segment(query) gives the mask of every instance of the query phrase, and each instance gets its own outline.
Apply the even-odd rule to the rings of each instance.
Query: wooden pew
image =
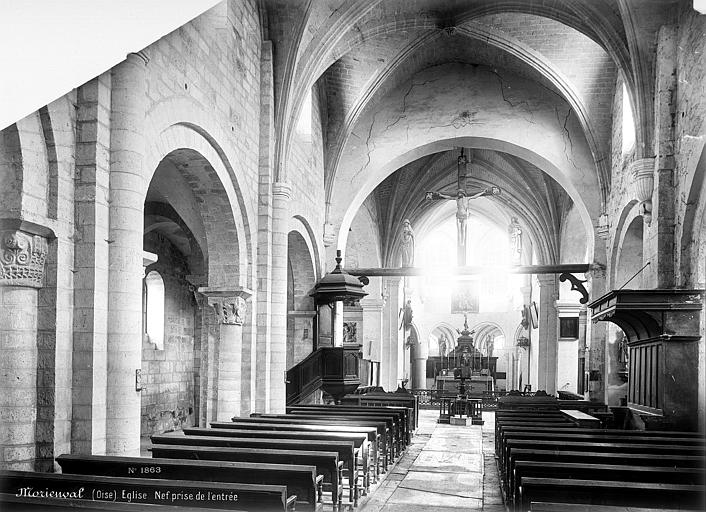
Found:
[[[624,464],[619,465],[607,464],[590,464],[574,462],[516,461],[513,467],[513,475],[509,494],[516,503],[519,499],[519,490],[525,477],[545,478],[628,481],[641,482],[670,483],[697,485],[702,483],[706,474],[704,468],[687,468],[661,465],[661,461],[658,458],[653,466],[630,465],[627,459]]]
[[[542,450],[530,448],[511,448],[509,455],[509,468],[515,468],[517,464],[524,461],[550,464],[556,462],[561,462],[575,464],[596,464],[619,465],[628,463],[633,466],[654,466],[656,461],[654,454],[585,452],[554,450]],[[658,461],[661,466],[692,468],[704,468],[705,460],[701,455],[675,455],[661,454]],[[509,481],[504,481],[506,492],[511,497],[510,489],[514,489],[516,485],[514,479],[514,472],[510,471]]]
[[[351,412],[363,412],[367,413],[374,412],[379,412],[392,413],[396,415],[401,424],[405,425],[406,444],[410,444],[412,435],[415,429],[415,422],[413,410],[407,407],[399,406],[381,406],[345,405],[319,405],[311,404],[309,405],[299,405],[287,407],[289,409],[300,409],[305,408],[319,410],[323,408],[329,410]]]
[[[369,447],[366,434],[361,432],[327,432],[305,431],[246,429],[231,428],[230,424],[225,428],[209,428],[187,427],[183,428],[183,434],[191,436],[221,436],[239,438],[288,439],[338,441],[350,441],[354,443],[355,451],[358,456],[363,476],[363,486],[365,491],[369,490],[370,473],[369,454]]]
[[[349,412],[361,412],[367,414],[376,414],[381,413],[394,415],[399,423],[404,427],[405,444],[409,444],[413,433],[415,429],[413,414],[408,407],[381,406],[379,407],[348,405],[312,405],[301,405],[291,406],[287,408],[287,412],[299,411],[305,409],[321,411],[322,410],[348,413]]]
[[[259,448],[246,448],[214,446],[164,445],[156,444],[150,449],[154,458],[185,459],[204,461],[223,461],[286,464],[299,464],[315,466],[318,474],[322,476],[325,490],[330,488],[334,510],[338,509],[342,501],[342,472],[343,462],[338,460],[338,452],[330,451],[278,450]]]
[[[100,502],[83,500],[52,498],[41,498],[19,497],[12,493],[0,493],[0,510],[7,512],[99,512],[107,511],[113,512],[219,512],[223,509],[202,508],[187,506],[179,506],[139,503],[102,501]],[[228,509],[234,512],[245,512],[240,509]]]
[[[368,420],[342,418],[316,417],[309,415],[283,414],[267,414],[253,413],[250,418],[238,418],[238,420],[244,420],[257,422],[263,420],[277,420],[278,422],[295,423],[302,423],[318,425],[357,427],[373,427],[377,429],[377,434],[380,441],[381,451],[383,458],[383,471],[387,471],[389,462],[394,458],[394,440],[393,431],[387,427],[387,421],[378,419]]]
[[[650,454],[654,457],[665,455],[672,455],[705,456],[704,446],[683,445],[677,446],[666,444],[635,443],[629,442],[607,442],[552,440],[541,439],[508,439],[505,443],[502,464],[502,472],[506,485],[510,480],[510,475],[512,466],[510,462],[510,453],[513,448],[526,448],[563,451],[592,452],[636,454]]]
[[[640,482],[569,479],[536,478],[523,478],[520,494],[521,498],[518,510],[525,511],[530,510],[530,503],[534,501],[544,501],[578,503],[597,505],[613,505],[685,509],[690,510],[702,510],[704,498],[704,485],[695,485]]]
[[[294,414],[299,417],[307,417],[337,419],[366,420],[378,420],[385,421],[393,436],[394,457],[399,456],[406,445],[404,426],[396,415],[383,412],[349,411],[337,411],[321,409],[297,408],[293,409],[287,408],[287,414]]]
[[[43,473],[15,471],[0,471],[0,492],[23,495],[22,489],[32,488],[36,491],[73,494],[62,494],[68,498],[81,500],[126,501],[142,504],[163,504],[222,509],[239,508],[246,510],[279,511],[295,510],[296,495],[288,496],[286,486],[195,481],[191,480],[171,480]]]
[[[601,505],[572,504],[566,503],[535,502],[531,502],[530,509],[533,512],[677,512],[677,509],[652,508],[619,506]]]
[[[279,423],[276,421],[267,421],[267,419],[262,419],[262,421],[252,421],[256,418],[246,418],[242,419],[235,418],[230,422],[210,422],[211,428],[219,428],[257,430],[290,431],[313,432],[325,432],[363,434],[367,437],[370,453],[373,480],[377,482],[378,470],[378,465],[380,454],[379,450],[380,445],[376,428],[359,426],[357,427],[350,427],[338,425],[321,425],[301,423]]]
[[[645,436],[622,435],[621,431],[614,431],[585,433],[583,429],[567,432],[559,432],[551,430],[539,432],[502,431],[500,438],[500,451],[503,461],[507,460],[506,453],[506,445],[509,440],[541,440],[575,442],[618,443],[625,442],[635,444],[658,444],[676,447],[689,446],[699,447],[704,445],[704,440],[691,438],[657,436],[643,435]]]
[[[358,477],[356,452],[353,441],[332,441],[272,438],[274,439],[192,435],[156,434],[151,436],[152,445],[162,444],[200,446],[259,448],[293,450],[334,451],[338,453],[339,458],[348,469],[349,491],[351,501],[357,506],[358,498]]]
[[[285,485],[289,495],[296,494],[298,501],[298,508],[316,509],[316,504],[321,502],[323,477],[317,475],[315,466],[283,464],[237,462],[176,460],[165,458],[151,458],[65,454],[56,458],[56,462],[60,465],[64,474],[96,475],[105,476],[150,478],[174,480],[203,480],[213,482],[229,482],[274,485]]]

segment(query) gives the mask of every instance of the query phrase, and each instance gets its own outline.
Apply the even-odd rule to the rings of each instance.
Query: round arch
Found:
[[[231,253],[237,252],[238,258],[236,272],[231,272],[236,282],[229,281],[228,286],[239,286],[251,289],[256,289],[255,273],[256,247],[253,242],[256,238],[256,226],[251,219],[256,219],[256,190],[241,186],[241,182],[250,177],[257,180],[257,175],[250,176],[246,168],[239,163],[235,167],[231,162],[239,162],[235,155],[228,155],[226,148],[231,147],[218,142],[228,140],[228,136],[214,120],[213,116],[206,111],[191,98],[178,98],[160,103],[148,112],[145,125],[146,152],[143,167],[145,171],[145,179],[148,184],[160,161],[174,149],[191,149],[201,154],[212,167],[229,203],[227,211],[220,214],[232,218],[239,244],[230,248]]]
[[[286,368],[290,368],[299,362],[313,351],[313,322],[315,314],[314,300],[309,295],[315,283],[317,275],[311,250],[307,242],[307,237],[297,230],[292,230],[288,232],[287,243],[287,281],[286,364]]]

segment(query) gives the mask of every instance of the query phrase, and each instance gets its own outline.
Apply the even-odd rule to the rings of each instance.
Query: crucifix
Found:
[[[464,148],[461,148],[461,152],[457,162],[457,193],[454,195],[445,194],[441,192],[426,192],[426,200],[438,200],[443,199],[456,201],[457,205],[456,220],[457,218],[457,260],[460,267],[466,266],[467,219],[469,215],[469,202],[474,199],[481,197],[501,194],[500,188],[493,186],[472,194],[469,194],[466,189],[467,169],[468,160],[464,153]]]

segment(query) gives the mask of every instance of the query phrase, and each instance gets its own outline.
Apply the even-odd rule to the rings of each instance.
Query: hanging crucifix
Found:
[[[474,199],[481,197],[493,195],[500,195],[501,192],[499,188],[494,186],[472,194],[469,194],[466,189],[468,159],[464,154],[464,149],[461,147],[461,153],[458,158],[457,169],[457,191],[456,195],[450,195],[439,192],[426,192],[426,200],[438,200],[443,199],[456,201],[457,205],[456,220],[457,218],[457,261],[458,266],[466,266],[467,221],[469,214],[469,202]]]

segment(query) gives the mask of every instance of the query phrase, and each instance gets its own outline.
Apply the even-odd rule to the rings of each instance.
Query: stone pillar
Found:
[[[267,412],[276,413],[284,413],[286,402],[286,389],[285,385],[286,367],[287,276],[289,203],[291,196],[291,186],[282,182],[275,182],[272,187],[273,201],[272,234],[272,248],[271,327],[271,340],[269,354],[269,402],[267,406]]]
[[[590,400],[596,401],[605,402],[606,398],[605,374],[606,368],[606,361],[607,327],[604,322],[593,323],[588,321],[586,327],[587,332],[586,334],[588,355],[586,363],[589,373],[588,392]],[[605,269],[594,269],[588,275],[588,287],[591,298],[594,300],[604,295],[606,288],[606,273]]]
[[[142,261],[145,181],[143,168],[144,148],[144,127],[146,107],[146,58],[141,54],[132,54],[112,69],[110,156],[109,262],[107,363],[106,451],[110,455],[140,455],[141,394],[136,390],[136,372],[141,366],[141,333]]]
[[[396,391],[400,378],[399,372],[398,357],[399,351],[403,348],[400,346],[399,315],[399,311],[401,307],[400,288],[401,279],[398,277],[388,277],[383,280],[384,293],[386,297],[383,316],[383,332],[381,362],[381,381],[383,388],[387,391]]]
[[[426,389],[426,367],[428,356],[428,341],[419,339],[415,346],[411,348],[412,363],[410,388],[415,389]]]
[[[555,303],[558,297],[557,275],[552,274],[537,275],[540,287],[539,321],[538,350],[538,361],[537,390],[544,390],[551,395],[556,394],[558,324],[556,307]]]
[[[48,250],[47,238],[26,230],[11,229],[0,231],[0,343],[0,469],[33,470],[36,456],[37,384],[38,356],[37,335],[38,313],[38,291],[43,285],[45,262]]]
[[[363,346],[363,358],[366,363],[368,361],[379,364],[381,359],[382,343],[383,315],[383,301],[378,299],[371,299],[369,295],[360,301],[363,319],[362,323],[363,327],[361,342]],[[372,384],[375,385],[374,379]]]
[[[579,331],[578,354],[577,394],[585,394],[589,391],[585,385],[585,374],[588,367],[586,358],[587,354],[587,307],[583,304],[579,310]]]
[[[213,308],[216,327],[209,331],[209,351],[208,364],[208,386],[212,388],[207,391],[207,396],[211,397],[211,410],[206,412],[208,421],[229,421],[232,417],[241,415],[242,380],[241,375],[243,335],[243,326],[247,313],[247,300],[252,294],[249,290],[241,289],[232,291],[212,288],[200,288],[199,292],[207,297],[208,305]]]

